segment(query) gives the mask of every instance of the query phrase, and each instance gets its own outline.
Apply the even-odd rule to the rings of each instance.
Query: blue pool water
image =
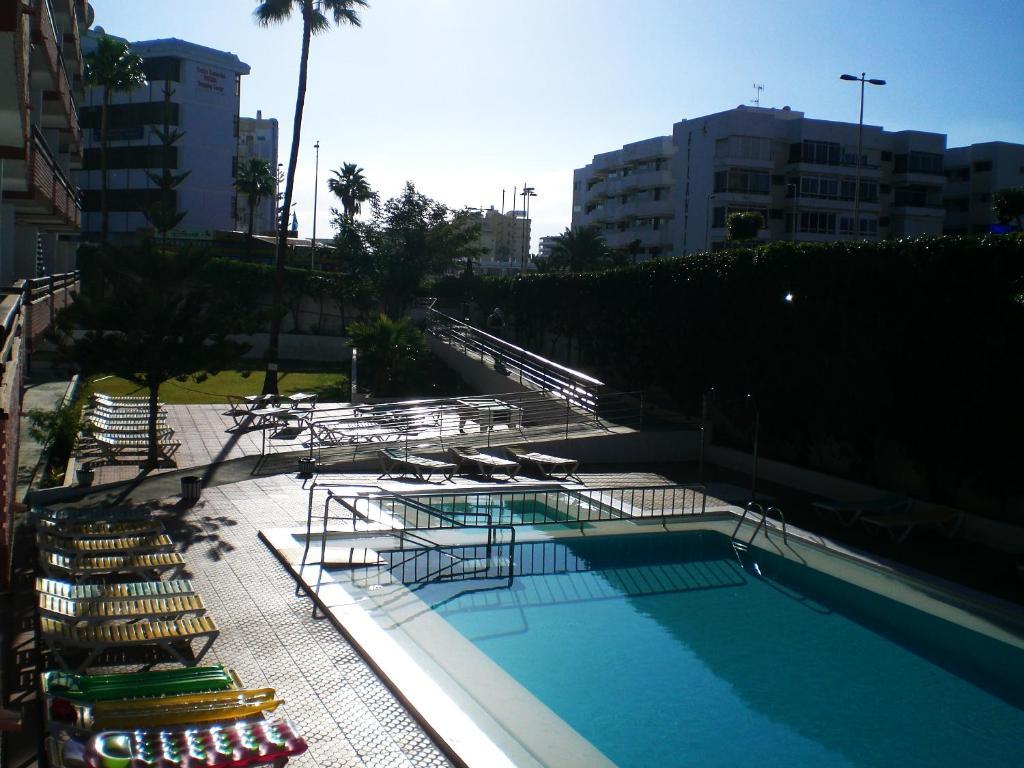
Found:
[[[489,514],[494,524],[505,524],[524,525],[571,522],[576,519],[568,513],[567,508],[560,508],[552,494],[535,494],[518,498],[488,499],[484,498],[468,497],[463,501],[444,502],[434,505],[437,509],[456,518],[467,517],[475,519],[478,515]],[[553,497],[548,504],[548,496]]]
[[[738,566],[726,536],[703,532],[591,538],[517,546],[517,575],[511,587],[467,592],[472,587],[496,587],[486,581],[430,584],[416,591],[421,599],[612,760],[623,766],[1007,766],[1024,764],[1024,652],[767,553],[752,551],[764,579]]]

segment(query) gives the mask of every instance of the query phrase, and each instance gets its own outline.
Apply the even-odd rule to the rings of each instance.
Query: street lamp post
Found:
[[[318,188],[318,167],[319,151],[320,145],[318,140],[314,146],[316,152],[314,186],[314,206],[312,232],[311,255],[311,270],[315,269],[316,230],[317,214]]]
[[[861,86],[860,93],[860,106],[858,130],[858,148],[856,161],[857,167],[854,207],[854,218],[853,235],[856,239],[861,232],[859,209],[862,167],[864,98],[865,90],[865,83],[881,86],[885,85],[886,81],[882,79],[870,79],[862,72],[860,77],[843,73],[839,79],[846,81],[859,82]]]
[[[524,230],[524,243],[521,258],[521,271],[525,271],[527,256],[529,249],[529,238],[528,234],[530,198],[537,196],[533,187],[528,186],[524,183],[523,191],[519,194],[524,197],[524,208],[525,216],[523,228]]]

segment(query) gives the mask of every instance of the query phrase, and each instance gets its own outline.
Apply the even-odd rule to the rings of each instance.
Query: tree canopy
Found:
[[[479,240],[479,220],[468,211],[455,211],[419,192],[412,182],[407,182],[401,194],[384,202],[372,201],[372,219],[366,223],[356,222],[340,214],[336,215],[335,224],[338,234],[335,239],[336,253],[341,254],[346,271],[369,284],[389,316],[397,318],[401,315],[427,275],[446,273],[453,264],[463,264],[468,259],[478,258],[484,252]]]
[[[332,171],[334,178],[330,178],[327,183],[329,191],[339,199],[342,205],[341,215],[351,222],[361,211],[362,203],[374,200],[376,196],[363,173],[363,169],[352,163],[345,162],[339,170]]]
[[[156,404],[160,385],[171,378],[205,372],[217,372],[244,352],[244,346],[228,340],[228,334],[253,332],[256,320],[249,306],[240,301],[232,291],[218,290],[218,281],[206,279],[210,253],[196,250],[177,253],[157,249],[151,239],[125,251],[110,246],[81,254],[84,268],[102,276],[102,284],[83,294],[58,314],[54,337],[62,358],[76,364],[84,375],[108,373],[133,381],[149,390],[151,403],[148,466],[155,469],[158,457],[156,438]]]
[[[1000,190],[993,194],[992,200],[993,204],[993,211],[1001,224],[1015,223],[1018,231],[1024,231],[1024,187],[1013,187]]]
[[[610,262],[610,253],[603,236],[596,225],[568,228],[554,239],[555,243],[548,261],[547,267],[552,271],[584,272],[608,266]]]

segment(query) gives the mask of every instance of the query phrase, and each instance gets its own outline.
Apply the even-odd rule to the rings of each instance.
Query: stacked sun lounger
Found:
[[[246,688],[235,674],[220,666],[196,666],[220,633],[191,581],[177,578],[160,579],[161,572],[180,569],[184,563],[160,523],[141,510],[84,510],[55,512],[36,510],[38,557],[45,574],[36,580],[40,638],[60,668],[44,671],[41,680],[47,729],[46,750],[50,765],[82,768],[159,765],[166,768],[214,765],[229,768],[271,763],[279,766],[308,747],[287,720],[275,712],[282,702],[272,688]],[[160,652],[183,665],[181,669],[96,675],[82,673],[96,662],[115,665],[122,654],[139,647]],[[124,575],[148,579],[123,581]]]
[[[84,669],[108,652],[140,646],[160,651],[183,664],[196,664],[209,649],[219,631],[189,581],[172,578],[185,564],[160,523],[141,511],[132,515],[125,511],[99,510],[59,516],[42,511],[37,517],[37,542],[40,566],[45,575],[36,584],[40,621],[40,636],[54,658],[64,669]],[[122,581],[126,576],[137,581]]]
[[[149,402],[147,397],[115,397],[96,392],[90,398],[90,404],[83,412],[84,429],[77,442],[76,454],[90,465],[127,462],[137,462],[148,453],[149,423]],[[167,424],[165,407],[160,402],[157,417],[157,444],[160,460],[169,464],[180,445],[173,437],[174,431]]]

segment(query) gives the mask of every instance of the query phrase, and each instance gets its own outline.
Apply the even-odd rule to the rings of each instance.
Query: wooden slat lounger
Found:
[[[41,566],[46,574],[50,576],[64,575],[73,578],[88,578],[116,574],[134,574],[144,577],[158,578],[162,574],[172,577],[186,565],[180,553],[171,552],[147,554],[93,556],[71,556],[58,552],[40,550],[39,557]]]
[[[65,523],[88,523],[105,522],[109,523],[145,520],[151,518],[153,512],[143,507],[111,508],[107,507],[95,508],[68,508],[56,509],[41,507],[34,507],[32,511],[33,515],[41,526],[44,522]]]
[[[505,449],[510,457],[521,464],[528,464],[533,466],[544,476],[553,477],[561,473],[566,480],[576,475],[579,464],[578,460],[554,456],[537,452],[524,451],[521,447],[516,446]]]
[[[957,510],[939,506],[932,506],[915,509],[911,508],[905,511],[881,515],[865,515],[860,517],[860,522],[868,529],[884,529],[895,542],[902,543],[915,528],[935,528],[944,532],[947,537],[952,537],[958,530],[964,514]]]
[[[184,596],[196,594],[191,580],[181,579],[103,584],[75,584],[64,581],[39,577],[35,583],[36,592],[70,600],[85,601],[121,600],[135,598]]]
[[[424,480],[436,473],[442,474],[446,480],[450,480],[459,467],[453,463],[439,461],[425,457],[418,456],[398,449],[380,449],[378,454],[382,471],[380,478],[401,476],[412,473],[417,479]]]
[[[142,536],[162,533],[164,529],[161,522],[152,518],[120,521],[106,521],[58,522],[45,518],[40,518],[37,524],[37,529],[56,537],[67,538],[102,538],[132,536]]]
[[[94,554],[143,554],[172,551],[175,544],[166,533],[154,533],[138,536],[108,537],[83,537],[75,538],[58,536],[40,530],[37,534],[37,544],[41,549],[73,555]]]
[[[519,463],[481,452],[472,447],[452,447],[450,451],[458,466],[458,470],[461,474],[463,465],[470,464],[475,466],[478,474],[483,475],[489,479],[493,478],[495,472],[507,474],[510,480],[514,480],[521,467]]]
[[[83,623],[92,623],[116,620],[134,620],[146,618],[176,618],[187,615],[204,615],[207,609],[198,595],[182,595],[96,600],[84,599],[80,600],[70,599],[44,593],[37,593],[37,602],[40,615],[48,616],[72,622]]]
[[[149,406],[149,396],[114,396],[96,392],[89,396],[89,401],[97,405],[116,406]],[[166,404],[162,401],[158,401],[159,407]]]
[[[872,499],[859,501],[825,500],[812,502],[812,507],[820,512],[830,513],[838,519],[845,527],[851,527],[860,519],[862,515],[875,513],[879,514],[903,512],[910,508],[911,502],[909,498],[895,495],[891,495]]]
[[[151,646],[164,650],[185,666],[193,666],[202,659],[220,632],[210,616],[199,616],[167,620],[145,620],[78,626],[66,621],[45,617],[40,617],[40,635],[62,668],[74,671],[84,670],[107,650],[139,646]],[[87,651],[86,659],[72,667],[65,657],[65,651],[70,648],[79,648]],[[176,646],[188,645],[191,651],[191,643],[195,640],[203,641],[199,651],[186,657]]]
[[[95,434],[84,447],[87,454],[115,462],[129,456],[144,456],[148,451],[148,437],[121,437],[108,434]],[[166,439],[159,439],[157,446],[159,460],[169,461],[180,446],[180,441]]]

